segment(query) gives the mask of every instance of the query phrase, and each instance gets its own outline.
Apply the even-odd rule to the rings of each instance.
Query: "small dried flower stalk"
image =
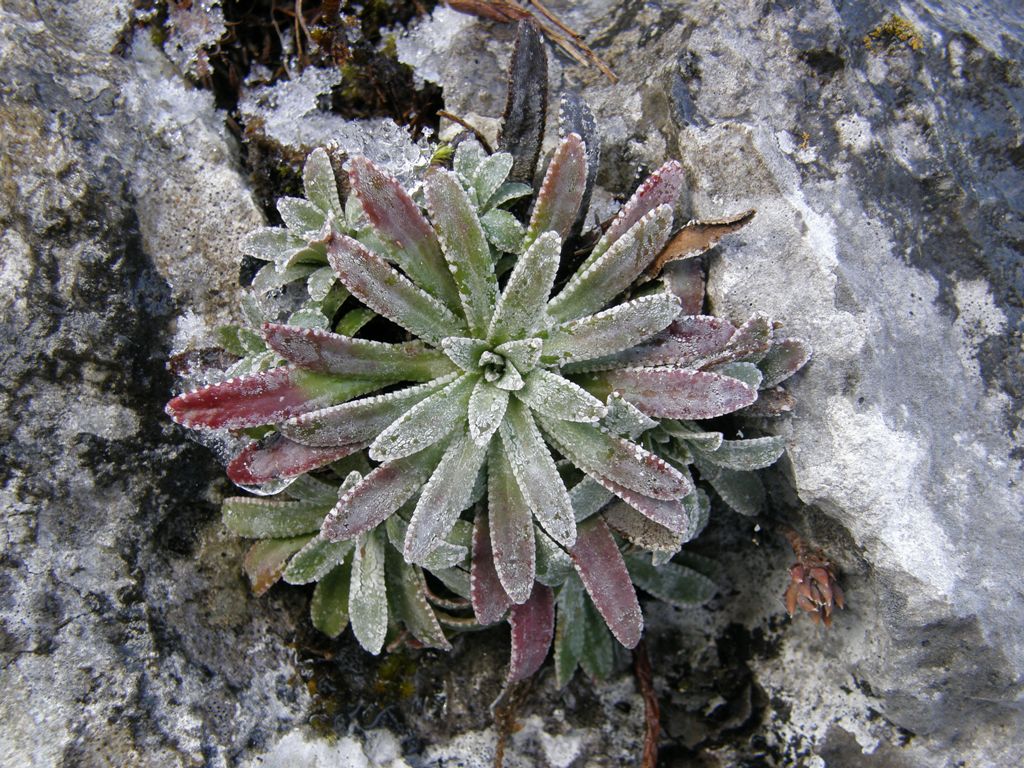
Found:
[[[831,625],[833,608],[837,606],[842,610],[845,606],[845,599],[843,591],[838,583],[835,567],[823,554],[820,550],[810,548],[795,531],[787,530],[785,534],[795,553],[797,560],[790,568],[791,581],[785,592],[785,603],[788,614],[792,617],[798,608],[810,614],[815,623],[823,622],[826,627]]]

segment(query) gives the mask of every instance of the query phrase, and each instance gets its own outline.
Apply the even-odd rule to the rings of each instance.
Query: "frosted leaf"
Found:
[[[529,597],[535,577],[536,559],[534,528],[532,514],[521,492],[504,451],[501,441],[496,440],[491,443],[488,459],[488,506],[490,537],[495,569],[504,591],[514,603],[522,603]]]
[[[562,241],[555,233],[544,233],[537,238],[516,263],[499,300],[488,330],[488,338],[495,343],[530,336],[542,327],[545,317],[545,309],[557,271]]]
[[[702,367],[706,367],[735,361],[757,363],[763,358],[772,345],[773,329],[770,318],[762,314],[755,314],[745,323],[737,329],[721,352],[713,356],[703,363]]]
[[[547,656],[554,634],[554,598],[551,589],[539,583],[535,583],[530,597],[525,603],[513,606],[510,612],[509,622],[511,627],[511,657],[506,686],[529,677],[539,670]]]
[[[739,471],[752,471],[770,466],[776,462],[786,450],[784,438],[777,436],[737,440],[723,440],[716,450],[706,450],[694,447],[695,452],[702,458],[718,466]]]
[[[353,443],[366,443],[371,441],[413,406],[431,394],[438,391],[457,378],[458,374],[451,374],[427,383],[330,407],[297,417],[279,425],[280,431],[292,440],[311,446],[329,446]]]
[[[453,540],[457,538],[457,526],[444,542],[443,540],[434,551],[423,560],[422,567],[431,571],[448,569],[468,564],[469,556],[469,547],[464,544],[456,544]],[[404,547],[404,543],[408,529],[408,523],[403,517],[404,512],[400,512],[389,517],[386,522],[386,529],[390,543],[396,550],[401,551]],[[413,505],[405,505],[409,508]],[[409,515],[413,511],[409,509]]]
[[[622,397],[619,393],[613,392],[606,399],[607,414],[601,421],[600,426],[610,433],[624,437],[634,441],[643,433],[658,426],[658,422],[650,418]]]
[[[486,204],[487,208],[494,209],[508,202],[532,194],[532,187],[527,184],[515,182],[506,182],[497,189]]]
[[[451,646],[426,598],[426,583],[421,569],[406,563],[396,551],[388,549],[386,570],[389,602],[395,615],[422,645],[443,650],[451,650]]]
[[[382,465],[373,470],[355,486],[341,494],[336,505],[324,520],[321,529],[323,536],[330,540],[350,539],[378,525],[416,494],[439,461],[442,453],[440,446],[434,446],[419,454]]]
[[[552,418],[571,421],[596,422],[607,414],[606,406],[582,388],[557,374],[537,367],[525,377],[525,386],[516,393],[517,397],[532,409]]]
[[[595,247],[582,268],[586,268],[595,263],[604,253],[639,221],[661,205],[673,206],[678,199],[685,182],[685,174],[679,161],[672,160],[667,162],[654,172],[636,191],[630,199],[622,208]]]
[[[316,148],[308,155],[303,168],[303,182],[306,198],[324,212],[331,212],[340,217],[344,215],[339,198],[336,179],[330,159],[326,151],[322,148]]]
[[[670,435],[693,444],[697,447],[707,451],[715,451],[720,447],[723,441],[723,434],[719,432],[711,432],[703,431],[698,425],[666,419],[660,422],[661,428]]]
[[[606,478],[598,477],[595,480],[645,517],[679,536],[684,536],[693,527],[690,510],[686,501],[692,494],[694,486],[688,473],[685,469],[682,473],[689,490],[683,497],[674,499],[660,499],[651,497],[620,485]]]
[[[475,478],[486,456],[486,446],[478,446],[465,434],[454,439],[423,489],[409,525],[404,552],[406,560],[410,562],[420,562],[447,537],[460,512],[470,504]]]
[[[385,568],[385,549],[384,532],[380,527],[361,535],[356,543],[352,566],[349,602],[350,619],[353,631],[361,646],[372,654],[377,655],[382,649],[388,626],[388,610]]]
[[[601,357],[632,347],[667,327],[680,312],[679,300],[670,294],[662,293],[635,299],[595,314],[567,322],[553,329],[544,344],[541,358],[545,363],[562,365],[571,362]]]
[[[307,282],[307,290],[312,300],[321,301],[327,297],[331,289],[335,285],[336,277],[332,269],[328,265],[314,270],[309,274]],[[347,289],[342,288],[345,297],[347,294]]]
[[[297,264],[290,267],[280,267],[274,263],[268,263],[261,268],[255,276],[251,285],[252,291],[260,295],[266,294],[290,283],[308,277],[320,268],[317,264]],[[259,326],[264,318],[262,312],[258,320],[247,318],[252,325]],[[333,271],[330,278],[334,281]]]
[[[582,583],[576,575],[572,574],[565,582],[558,595],[557,604],[557,623],[554,644],[555,659],[554,663],[558,685],[562,689],[571,679],[583,654],[586,638],[586,619],[585,606],[587,598]]]
[[[536,580],[548,586],[556,587],[564,583],[573,571],[572,560],[565,550],[552,539],[541,529],[535,528],[536,554]]]
[[[541,186],[536,197],[524,244],[529,247],[543,232],[555,232],[561,240],[565,238],[577,217],[585,189],[587,176],[586,149],[583,141],[578,134],[572,133],[562,139],[551,158]]]
[[[768,388],[775,386],[788,378],[803,367],[809,360],[811,356],[811,349],[803,340],[794,338],[774,339],[772,346],[758,364],[763,374],[761,387]]]
[[[525,230],[517,218],[510,212],[500,209],[494,209],[480,216],[480,223],[488,241],[502,251],[509,253],[521,253]]]
[[[451,361],[465,371],[474,371],[478,369],[481,355],[489,349],[488,343],[480,339],[465,337],[445,337],[440,344],[441,348]]]
[[[240,429],[279,422],[297,415],[339,403],[380,386],[380,384],[361,380],[340,380],[320,374],[283,367],[226,381],[180,395],[169,402],[165,409],[173,420],[184,426],[195,429],[215,429],[219,428]]]
[[[497,152],[481,160],[473,174],[472,185],[476,200],[481,210],[487,210],[491,208],[490,200],[495,193],[507,178],[513,164],[513,159],[511,154],[503,152]]]
[[[584,622],[586,637],[580,661],[580,665],[586,674],[595,680],[608,680],[614,672],[615,664],[615,641],[607,625],[591,599],[585,599],[584,604]]]
[[[308,541],[309,536],[299,536],[294,538],[272,539],[257,542],[250,547],[243,561],[243,568],[250,580],[253,594],[258,597],[262,595],[280,579],[288,559]]]
[[[286,196],[278,199],[277,208],[288,231],[308,241],[318,239],[326,220],[325,212],[312,203],[304,199]]]
[[[277,227],[264,227],[255,230],[246,235],[243,239],[240,246],[242,252],[261,260],[282,264],[290,260],[297,253],[307,248],[307,241],[286,229]]]
[[[287,325],[293,326],[298,328],[326,330],[329,323],[328,319],[318,307],[307,304],[290,314],[287,319]]]
[[[342,376],[360,377],[369,380],[377,379],[390,382],[405,380],[427,381],[452,372],[452,365],[444,355],[417,342],[389,343],[360,339],[316,329],[266,323],[262,329],[264,338],[270,346],[288,361],[305,369]]]
[[[497,282],[488,244],[474,208],[466,193],[452,174],[436,168],[425,180],[425,197],[428,210],[457,289],[470,330],[481,334],[485,331],[493,313],[497,294]]]
[[[567,546],[575,540],[575,523],[570,499],[549,451],[528,409],[513,399],[509,404],[499,431],[506,456],[526,502],[545,530],[558,542]]]
[[[366,217],[374,226],[377,232],[395,248],[394,257],[399,266],[416,284],[441,301],[452,311],[458,311],[460,304],[455,285],[449,272],[436,235],[416,204],[393,176],[382,171],[365,158],[356,156],[349,163],[349,174],[353,190],[360,201]]]
[[[579,268],[559,295],[548,304],[548,313],[557,320],[566,321],[595,312],[624,290],[644,271],[660,250],[669,234],[672,218],[672,211],[666,204],[648,213],[620,238],[599,258]]]
[[[477,171],[487,155],[479,143],[474,139],[470,138],[460,142],[456,148],[453,159],[453,168],[463,186],[468,189],[472,188]]]
[[[370,447],[370,457],[377,461],[391,461],[418,452],[446,437],[461,424],[465,423],[469,401],[474,386],[479,377],[471,374],[464,374],[440,391],[429,396],[412,407],[376,437]]]
[[[294,442],[278,433],[272,433],[260,440],[252,442],[230,461],[226,469],[229,478],[238,485],[244,487],[256,486],[287,478],[295,477],[331,463],[361,450],[366,444],[354,444],[314,448]]]
[[[579,526],[577,541],[570,551],[577,572],[588,594],[615,637],[625,648],[634,648],[640,640],[643,627],[643,618],[630,577],[618,548],[606,524],[599,516],[589,520]]]
[[[759,389],[762,382],[762,374],[759,368],[752,363],[740,362],[732,362],[714,367],[711,372],[739,380],[755,391]]]
[[[473,540],[473,549],[470,574],[471,582],[471,597],[474,614],[478,623],[485,626],[498,622],[513,603],[503,587],[495,567],[487,515],[486,511],[480,510],[475,517]]]
[[[696,464],[702,479],[708,482],[728,505],[738,513],[749,516],[758,515],[764,503],[765,493],[763,484],[759,476],[752,472],[733,470],[715,465],[698,457]]]
[[[656,523],[652,520],[624,502],[617,502],[607,507],[603,513],[606,522],[632,544],[649,551],[671,555],[679,551],[684,541],[684,536]]]
[[[518,371],[525,376],[535,367],[539,360],[543,344],[540,338],[524,338],[502,343],[494,348],[494,352],[500,355],[515,366]]]
[[[596,514],[614,498],[614,494],[592,478],[586,477],[571,489],[569,493],[577,524]]]
[[[737,379],[708,372],[689,371],[676,368],[658,368],[627,368],[599,374],[587,384],[590,391],[616,391],[649,416],[679,419],[708,419],[731,413],[754,402],[758,392]]]
[[[345,558],[353,549],[352,541],[330,542],[318,535],[313,538],[298,552],[293,556],[283,574],[283,579],[290,584],[305,584],[318,581],[343,562]]]
[[[511,365],[505,365],[502,373],[498,379],[493,382],[494,386],[509,391],[519,391],[524,387],[525,383],[523,378],[517,369]]]
[[[335,638],[343,632],[349,621],[349,590],[351,578],[351,557],[342,564],[331,571],[318,581],[311,600],[310,615],[313,626],[328,637]]]
[[[634,443],[611,435],[589,424],[543,418],[541,424],[560,452],[588,474],[598,479],[606,479],[626,488],[656,499],[668,500],[681,498],[691,490],[692,486],[684,475],[663,460]]]
[[[396,323],[428,343],[437,345],[443,337],[464,335],[465,329],[463,321],[450,312],[442,303],[419,288],[355,240],[346,236],[335,236],[328,248],[328,260],[348,290],[374,311]]]
[[[318,530],[331,507],[331,503],[264,499],[249,497],[233,497],[225,500],[222,507],[222,519],[225,526],[233,533],[241,537],[265,539],[282,538],[314,533]]]
[[[286,494],[294,499],[304,501],[320,501],[331,507],[337,502],[339,487],[334,483],[325,482],[307,474],[299,477],[287,489]],[[353,471],[346,478],[341,487],[346,490],[360,480],[361,476],[359,472]]]
[[[688,608],[701,605],[713,597],[716,591],[716,585],[706,576],[682,565],[669,562],[656,568],[647,557],[637,553],[626,555],[625,561],[632,580],[638,587],[662,601],[679,608]]]
[[[504,416],[509,397],[509,392],[480,379],[475,385],[469,401],[468,412],[469,433],[473,441],[479,446],[485,446],[497,429]]]

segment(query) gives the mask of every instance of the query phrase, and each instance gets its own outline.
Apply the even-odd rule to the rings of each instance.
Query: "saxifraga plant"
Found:
[[[278,205],[286,228],[260,230],[246,239],[246,251],[271,262],[258,274],[254,290],[266,292],[305,278],[309,297],[286,321],[226,331],[225,345],[243,357],[221,381],[175,397],[166,408],[174,420],[190,429],[241,431],[256,438],[229,462],[228,475],[236,484],[279,496],[227,498],[223,520],[234,533],[257,539],[244,563],[258,595],[282,577],[292,584],[316,583],[310,614],[316,627],[334,637],[350,623],[358,642],[372,654],[410,635],[420,645],[448,649],[448,632],[507,619],[513,627],[509,683],[527,677],[541,666],[554,639],[557,677],[564,685],[579,665],[595,677],[609,675],[614,657],[613,638],[629,649],[641,639],[643,619],[635,587],[674,604],[699,604],[714,592],[703,561],[679,550],[705,526],[710,505],[693,472],[739,512],[754,514],[764,492],[752,471],[772,464],[785,449],[779,437],[732,439],[700,422],[740,411],[774,416],[792,407],[780,384],[810,357],[800,340],[778,338],[772,321],[759,314],[740,326],[703,314],[704,276],[695,257],[742,221],[691,223],[673,234],[673,206],[685,182],[680,164],[669,161],[643,183],[582,257],[578,234],[586,212],[598,155],[592,117],[579,100],[563,101],[562,134],[523,222],[508,206],[533,192],[521,179],[532,177],[540,133],[516,106],[514,87],[505,124],[528,126],[503,143],[512,151],[488,153],[468,138],[454,152],[451,170],[432,166],[412,193],[364,157],[347,161],[349,197],[343,207],[330,159],[323,149],[311,153],[304,170],[306,199],[284,198]],[[388,342],[356,336],[374,314],[398,327]],[[513,87],[526,47],[540,45],[526,28],[513,59]]]

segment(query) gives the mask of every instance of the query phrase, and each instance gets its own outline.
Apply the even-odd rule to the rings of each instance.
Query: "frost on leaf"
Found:
[[[500,620],[513,602],[504,589],[496,571],[493,554],[487,513],[481,510],[476,513],[473,537],[473,552],[471,568],[471,591],[474,614],[478,622],[482,625],[493,624]]]
[[[576,570],[591,599],[615,637],[624,647],[633,648],[639,642],[643,626],[643,619],[634,589],[623,559],[608,527],[601,518],[594,518],[580,525],[577,541],[570,550]]]
[[[507,685],[532,676],[539,669],[547,656],[554,634],[554,601],[551,589],[537,582],[529,599],[525,603],[511,607],[509,621],[511,626],[512,650]]]
[[[561,239],[567,235],[578,215],[584,192],[587,174],[585,145],[579,135],[573,133],[563,138],[551,159],[539,192],[536,198],[525,240],[527,246],[531,245],[542,232],[554,232]]]
[[[383,529],[377,528],[360,536],[356,543],[352,565],[349,604],[350,619],[355,636],[364,649],[375,655],[379,654],[384,642],[388,625],[387,589],[385,571],[386,541]]]
[[[505,592],[514,603],[522,603],[529,597],[536,574],[536,549],[532,513],[519,487],[500,441],[493,441],[490,447],[488,462],[488,518],[491,550],[496,573]]]

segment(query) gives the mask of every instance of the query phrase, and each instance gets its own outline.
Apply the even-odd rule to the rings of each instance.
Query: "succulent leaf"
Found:
[[[359,199],[366,216],[383,238],[395,247],[394,254],[399,267],[420,287],[442,302],[449,310],[458,311],[460,304],[455,286],[442,253],[437,236],[416,205],[394,177],[378,168],[363,156],[351,159],[349,174],[353,190]]]
[[[243,568],[250,581],[253,594],[258,597],[262,595],[279,580],[285,569],[288,559],[308,541],[309,535],[288,538],[261,540],[251,546],[243,560]]]
[[[355,545],[351,571],[349,602],[350,619],[353,631],[361,646],[373,655],[377,655],[382,649],[388,626],[388,593],[385,569],[386,548],[385,531],[378,527],[360,535]]]
[[[617,392],[648,416],[679,419],[708,419],[731,413],[753,403],[757,398],[757,390],[736,379],[714,373],[687,370],[673,367],[625,368],[598,374],[587,382],[587,389],[598,396],[605,393]]]
[[[294,477],[326,465],[350,455],[365,447],[365,443],[325,447],[311,447],[297,443],[278,433],[272,433],[266,437],[249,444],[227,465],[227,474],[234,483],[244,486],[256,486],[278,479]]]
[[[512,213],[501,209],[493,209],[483,214],[480,218],[480,223],[488,241],[502,251],[509,253],[519,253],[522,249],[523,240],[525,235],[525,228]]]
[[[557,622],[554,643],[556,677],[560,688],[564,688],[574,674],[584,652],[587,635],[586,630],[586,593],[577,575],[571,574],[559,591],[557,602]]]
[[[596,314],[566,322],[551,330],[542,350],[542,362],[563,365],[571,362],[603,357],[634,346],[667,327],[680,312],[679,300],[671,294],[661,293],[632,300]]]
[[[377,313],[391,320],[428,343],[436,346],[443,337],[465,335],[465,324],[441,302],[411,282],[358,242],[344,235],[335,235],[328,247],[328,260],[342,282],[350,292]]]
[[[479,333],[485,331],[493,313],[497,294],[497,282],[488,244],[474,207],[456,178],[447,171],[436,169],[427,177],[425,188],[426,202],[452,277],[457,287],[463,311],[472,332]]]
[[[481,378],[476,383],[469,401],[468,414],[468,420],[469,432],[473,442],[480,446],[485,446],[497,430],[504,416],[509,399],[509,392],[485,381]]]
[[[470,574],[472,603],[474,614],[479,623],[484,626],[499,622],[513,602],[504,589],[497,572],[495,559],[493,554],[487,513],[480,509],[475,516],[473,539],[473,549]]]
[[[340,495],[338,502],[323,521],[321,531],[325,538],[333,541],[353,538],[377,526],[417,493],[436,466],[442,455],[441,446],[432,446],[420,453],[381,465],[372,471],[357,484]]]
[[[388,600],[395,614],[405,625],[414,638],[425,646],[448,651],[451,646],[426,598],[426,584],[422,570],[404,561],[396,550],[389,549],[386,556],[387,568]]]
[[[678,552],[683,543],[684,536],[656,523],[652,520],[624,502],[618,502],[610,505],[604,510],[603,515],[607,524],[632,544],[652,552],[673,554]]]
[[[554,598],[551,589],[539,583],[535,583],[531,596],[525,603],[512,606],[509,619],[511,630],[511,658],[507,681],[507,685],[530,677],[540,668],[547,656],[554,634]]]
[[[603,479],[650,497],[665,500],[678,499],[690,492],[692,485],[686,477],[663,460],[634,443],[606,433],[597,427],[584,423],[545,419],[540,422],[544,429],[562,454],[571,459],[574,464],[596,479]]]
[[[316,329],[266,323],[262,326],[266,343],[288,361],[305,369],[334,375],[359,377],[368,380],[402,381],[428,381],[451,372],[453,368],[446,356],[417,342],[410,342],[394,344],[353,338]]]
[[[789,338],[785,339],[774,339],[772,346],[758,364],[763,374],[761,384],[762,388],[774,387],[801,369],[809,360],[811,356],[811,351],[808,345],[800,339]]]
[[[576,570],[588,594],[616,639],[627,648],[634,648],[639,642],[643,627],[643,618],[630,577],[616,543],[603,519],[595,517],[579,525],[577,541],[569,550]]]
[[[695,446],[695,451],[704,459],[720,467],[746,472],[764,468],[774,464],[785,451],[785,440],[780,435],[738,440],[723,440],[717,449],[705,450]]]
[[[557,234],[548,232],[540,235],[530,246],[516,264],[499,299],[487,333],[488,339],[495,343],[531,336],[545,324],[545,309],[557,271],[561,246],[561,241]]]
[[[516,397],[537,412],[555,419],[586,422],[595,422],[607,415],[607,409],[602,402],[589,394],[586,390],[561,376],[548,370],[537,368],[530,372],[524,379],[524,387],[516,393]]]
[[[301,198],[289,197],[282,197],[277,202],[277,208],[288,230],[302,238],[309,240],[318,237],[326,222],[325,212],[312,203]]]
[[[569,491],[576,521],[580,523],[597,513],[614,498],[614,493],[599,482],[590,477],[585,477]]]
[[[533,513],[550,536],[565,547],[571,545],[575,539],[575,523],[570,499],[549,451],[529,410],[514,399],[508,405],[505,418],[499,429],[504,454],[518,483],[519,489]]]
[[[587,173],[585,144],[578,134],[572,133],[562,139],[552,156],[536,199],[524,242],[528,248],[543,232],[555,232],[561,240],[567,235],[578,215],[585,188]]]
[[[503,127],[499,141],[500,148],[513,156],[514,162],[510,177],[512,181],[532,183],[543,141],[546,119],[548,84],[547,50],[534,23],[520,22],[517,26],[517,37],[510,64],[507,97],[502,123]]]
[[[764,503],[765,491],[761,479],[755,474],[721,467],[699,458],[696,463],[702,479],[706,480],[732,509],[741,514],[751,516],[759,513]]]
[[[428,481],[424,486],[410,522],[405,542],[404,554],[407,561],[420,564],[449,534],[459,514],[471,504],[474,484],[466,479],[475,479],[486,457],[487,447],[476,444],[466,433],[454,438]]]
[[[752,363],[744,362],[731,362],[720,365],[714,367],[710,372],[739,380],[753,390],[756,391],[760,388],[763,376],[759,368]]]
[[[514,604],[525,602],[530,596],[536,573],[536,548],[532,513],[522,493],[500,442],[492,440],[488,456],[488,519],[492,557],[497,576],[505,592]]]
[[[437,392],[427,397],[412,407],[379,434],[370,446],[370,457],[377,461],[388,462],[416,453],[438,442],[453,432],[460,424],[465,423],[470,398],[479,376],[475,374],[464,374]]]
[[[319,581],[339,566],[352,551],[353,545],[351,541],[331,542],[320,536],[316,536],[308,542],[291,559],[283,574],[283,579],[290,584],[305,584]]]
[[[311,600],[310,613],[312,624],[318,630],[331,638],[337,638],[348,625],[352,557],[347,557],[343,563],[318,580]]]
[[[653,210],[638,221],[611,245],[601,257],[580,267],[564,288],[548,305],[548,313],[556,319],[563,322],[587,315],[599,310],[629,286],[648,266],[667,239],[672,218],[672,211],[666,204]]]
[[[492,208],[490,200],[506,180],[513,165],[513,158],[510,153],[498,152],[483,159],[477,167],[473,176],[472,186],[479,208],[486,210]]]
[[[224,525],[236,535],[248,538],[269,539],[292,537],[316,533],[331,507],[331,503],[298,501],[288,501],[251,497],[233,497],[225,500],[222,506],[222,517]]]
[[[303,181],[304,191],[307,199],[325,213],[333,212],[337,215],[342,215],[343,211],[338,192],[337,184],[330,158],[324,148],[316,148],[308,156],[303,168]]]
[[[667,603],[676,607],[685,608],[701,605],[711,598],[717,590],[714,582],[703,574],[681,565],[670,562],[657,567],[651,564],[650,559],[639,554],[627,554],[625,561],[632,580],[639,588]]]

